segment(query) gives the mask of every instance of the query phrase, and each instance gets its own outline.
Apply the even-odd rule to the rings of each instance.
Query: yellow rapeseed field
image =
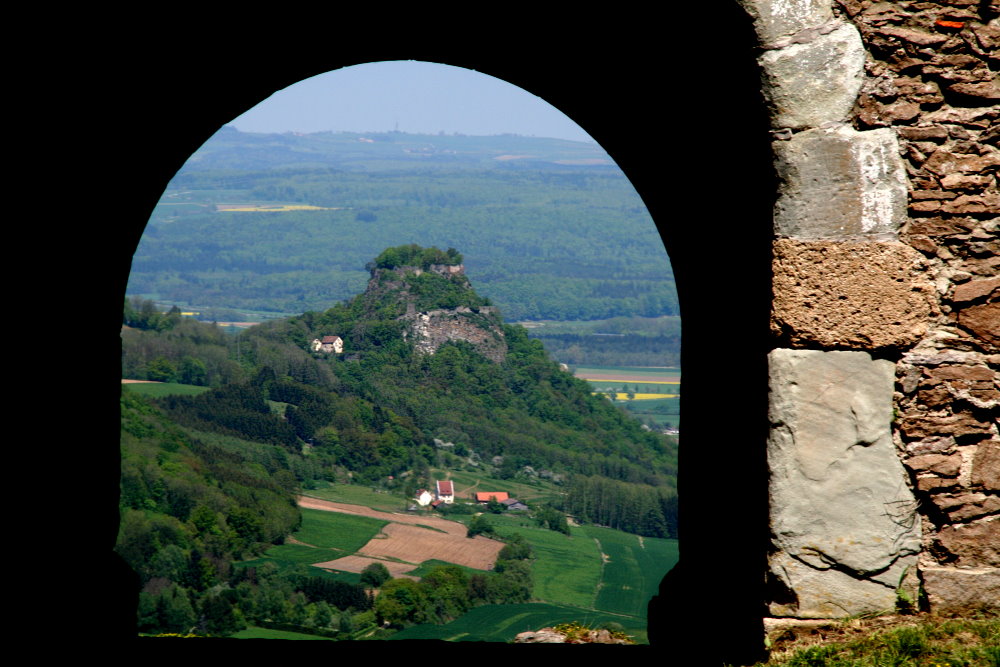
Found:
[[[677,397],[679,394],[642,393],[641,393],[636,393],[633,400],[645,400],[669,398]],[[619,390],[615,390],[617,394],[617,398],[620,400],[627,400],[627,394]],[[608,392],[601,391],[593,392],[595,394],[605,394]]]

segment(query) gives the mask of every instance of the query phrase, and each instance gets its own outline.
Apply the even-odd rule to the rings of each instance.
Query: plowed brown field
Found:
[[[384,512],[365,507],[300,496],[298,502],[300,507],[366,516],[390,521],[381,534],[370,541],[355,555],[319,564],[316,566],[354,572],[358,572],[376,559],[384,564],[394,576],[411,570],[424,561],[434,559],[482,570],[491,569],[504,543],[481,536],[466,538],[467,528],[460,523],[436,517]]]
[[[393,578],[403,577],[418,580],[418,577],[406,574],[414,569],[414,565],[410,563],[402,563],[354,555],[334,560],[312,564],[316,567],[327,569],[333,569],[345,572],[361,573],[369,565],[373,563],[380,563],[385,566]]]

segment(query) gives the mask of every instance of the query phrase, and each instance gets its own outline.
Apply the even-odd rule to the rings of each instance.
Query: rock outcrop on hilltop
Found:
[[[404,338],[412,341],[417,352],[433,355],[446,342],[461,341],[469,343],[483,356],[499,364],[506,358],[507,348],[499,310],[474,292],[462,264],[432,264],[425,268],[418,266],[401,266],[389,268],[373,267],[364,298],[371,309],[381,309],[391,304],[403,313],[396,318],[406,323]]]

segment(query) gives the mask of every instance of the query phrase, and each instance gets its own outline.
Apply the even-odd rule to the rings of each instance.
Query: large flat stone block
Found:
[[[773,244],[773,291],[771,325],[772,333],[791,346],[869,350],[910,346],[923,337],[933,316],[939,312],[934,285],[918,270],[923,257],[916,250],[900,242],[808,241],[778,238]]]
[[[846,126],[801,131],[788,141],[774,141],[775,165],[781,182],[774,212],[775,233],[779,236],[803,239],[846,239],[861,237],[894,240],[900,227],[906,220],[907,192],[905,169],[899,154],[896,134],[889,128],[859,132]]]
[[[774,128],[802,129],[819,127],[822,123],[846,121],[858,96],[864,76],[865,50],[858,31],[853,25],[845,23],[825,34],[817,34],[815,38],[805,43],[794,43],[786,47],[767,51],[758,60],[762,70],[763,84],[762,91],[771,110],[771,123]]]
[[[769,602],[771,615],[807,618],[833,617],[892,609],[896,590],[905,572],[914,568],[921,544],[916,502],[906,482],[906,476],[891,439],[894,363],[873,359],[865,352],[777,349],[769,355],[769,417],[771,424],[768,452],[772,553],[769,557],[770,577],[783,586],[786,592]]]

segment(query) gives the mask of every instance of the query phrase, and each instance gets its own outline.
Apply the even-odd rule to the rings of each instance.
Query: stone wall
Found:
[[[771,540],[768,568],[769,613],[777,616],[830,617],[886,610],[923,592],[923,603],[936,612],[1000,605],[1000,383],[1000,196],[998,192],[1000,113],[998,3],[967,0],[940,2],[876,2],[865,0],[739,0],[755,21],[764,96],[770,108],[775,166],[780,185],[774,209],[772,336],[768,456]]]

